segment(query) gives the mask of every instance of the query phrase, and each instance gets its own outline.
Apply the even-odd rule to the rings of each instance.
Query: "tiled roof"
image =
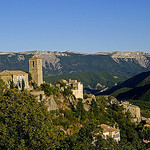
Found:
[[[144,140],[142,141],[146,144],[150,143],[150,141],[142,139]]]
[[[37,57],[38,56],[34,56],[31,58],[29,59],[41,59]]]
[[[105,124],[100,124],[102,125],[98,125],[102,128],[103,128],[103,133],[107,132],[111,132],[116,131],[114,132],[119,132],[120,130],[109,126]]]
[[[26,75],[28,74],[20,70],[5,70],[1,72],[0,71],[0,75]]]
[[[150,120],[148,120],[147,119],[146,124],[149,124],[150,126]]]
[[[144,127],[150,127],[150,125],[149,124],[145,124]]]
[[[140,108],[138,106],[130,104],[128,101],[126,101],[122,103],[123,106],[126,107],[124,106],[135,108]]]

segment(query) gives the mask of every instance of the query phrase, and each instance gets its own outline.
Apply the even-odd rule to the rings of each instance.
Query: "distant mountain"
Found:
[[[106,94],[110,95],[110,94],[114,96],[119,100],[135,100],[146,101],[150,101],[150,71],[146,72],[144,72],[132,77],[118,85],[104,92],[97,94],[97,95],[101,94],[100,95]]]
[[[78,53],[69,51],[64,52],[40,51],[28,51],[26,52],[20,52],[16,53],[10,52],[0,52],[0,71],[5,70],[19,70],[28,71],[28,61],[30,57],[35,56],[42,58],[43,73],[45,77],[48,76],[53,76],[51,77],[45,78],[46,80],[47,81],[53,78],[55,79],[54,75],[61,75],[68,74],[70,75],[65,75],[69,78],[73,77],[74,78],[81,79],[85,85],[86,87],[97,88],[97,83],[100,90],[100,86],[110,87],[127,78],[142,72],[147,71],[150,69],[150,53],[138,52],[114,52],[106,53],[102,52],[93,54],[82,53]],[[113,78],[113,76],[117,76],[118,78],[120,75],[120,78],[116,79]]]
[[[28,59],[31,57],[36,55],[42,59],[43,71],[45,76],[51,75],[66,74],[70,73],[89,72],[109,72],[128,75],[131,76],[150,69],[150,53],[138,52],[121,52],[99,53],[91,54],[81,53],[77,53],[69,51],[64,52],[38,51],[30,51],[26,52],[20,52],[16,53],[8,52],[0,52],[0,71],[6,69],[10,70],[15,69],[20,69],[25,71],[28,70]]]

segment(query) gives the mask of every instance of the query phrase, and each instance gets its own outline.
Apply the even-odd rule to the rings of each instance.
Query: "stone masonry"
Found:
[[[33,57],[29,59],[29,72],[31,73],[32,79],[39,87],[42,83],[43,85],[43,79],[42,64],[42,60],[39,58],[35,56],[33,56]]]

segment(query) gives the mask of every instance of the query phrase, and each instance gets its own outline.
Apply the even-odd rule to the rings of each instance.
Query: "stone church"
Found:
[[[10,84],[12,80],[16,87],[17,85],[19,89],[22,89],[22,81],[24,80],[25,85],[25,89],[28,89],[29,87],[28,77],[28,73],[18,70],[5,70],[1,72],[0,73],[0,78],[4,80],[3,81],[8,85],[9,88],[10,86]],[[33,56],[33,57],[29,59],[29,71],[31,74],[33,82],[34,82],[39,86],[43,83],[43,79],[42,66],[42,60],[39,58],[35,56]]]

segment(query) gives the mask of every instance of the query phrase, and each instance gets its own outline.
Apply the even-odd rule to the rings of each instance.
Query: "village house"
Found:
[[[141,120],[140,108],[138,106],[130,104],[128,101],[124,101],[126,102],[122,102],[121,106],[122,104],[123,106],[124,107],[126,111],[130,111],[131,114],[133,118],[132,121],[134,122],[138,122],[138,124]]]
[[[107,139],[107,137],[111,137],[112,138],[118,143],[120,140],[120,130],[109,126],[105,124],[102,124],[98,126],[101,127],[103,129],[102,132],[102,137],[105,139]]]
[[[3,81],[5,82],[9,89],[11,82],[13,82],[16,87],[17,85],[19,89],[22,89],[22,81],[24,80],[25,87],[27,90],[28,86],[28,73],[22,72],[24,71],[16,70],[5,70],[1,72],[0,71],[0,76]]]
[[[63,90],[67,89],[68,86],[72,87],[71,88],[71,90],[74,96],[78,99],[80,98],[83,99],[83,84],[82,83],[77,81],[78,80],[73,80],[69,79],[69,82],[63,79],[61,81],[66,85],[63,87],[61,87],[60,83],[56,83],[56,86],[60,88],[61,91],[65,91]]]
[[[20,70],[5,70],[1,72],[0,73],[0,78],[5,82],[9,89],[12,81],[15,87],[16,85],[20,91],[22,88],[22,84],[24,80],[25,88],[25,89],[29,89],[28,77],[28,73],[24,72]],[[42,64],[42,60],[39,58],[35,56],[33,56],[33,57],[29,59],[29,72],[30,72],[32,77],[32,81],[36,83],[36,85],[40,86],[43,82]]]
[[[71,84],[73,95],[75,95],[75,96],[78,100],[79,98],[83,99],[83,84],[82,83],[77,81],[78,80],[73,80],[69,79],[69,82],[68,82],[70,86]]]

